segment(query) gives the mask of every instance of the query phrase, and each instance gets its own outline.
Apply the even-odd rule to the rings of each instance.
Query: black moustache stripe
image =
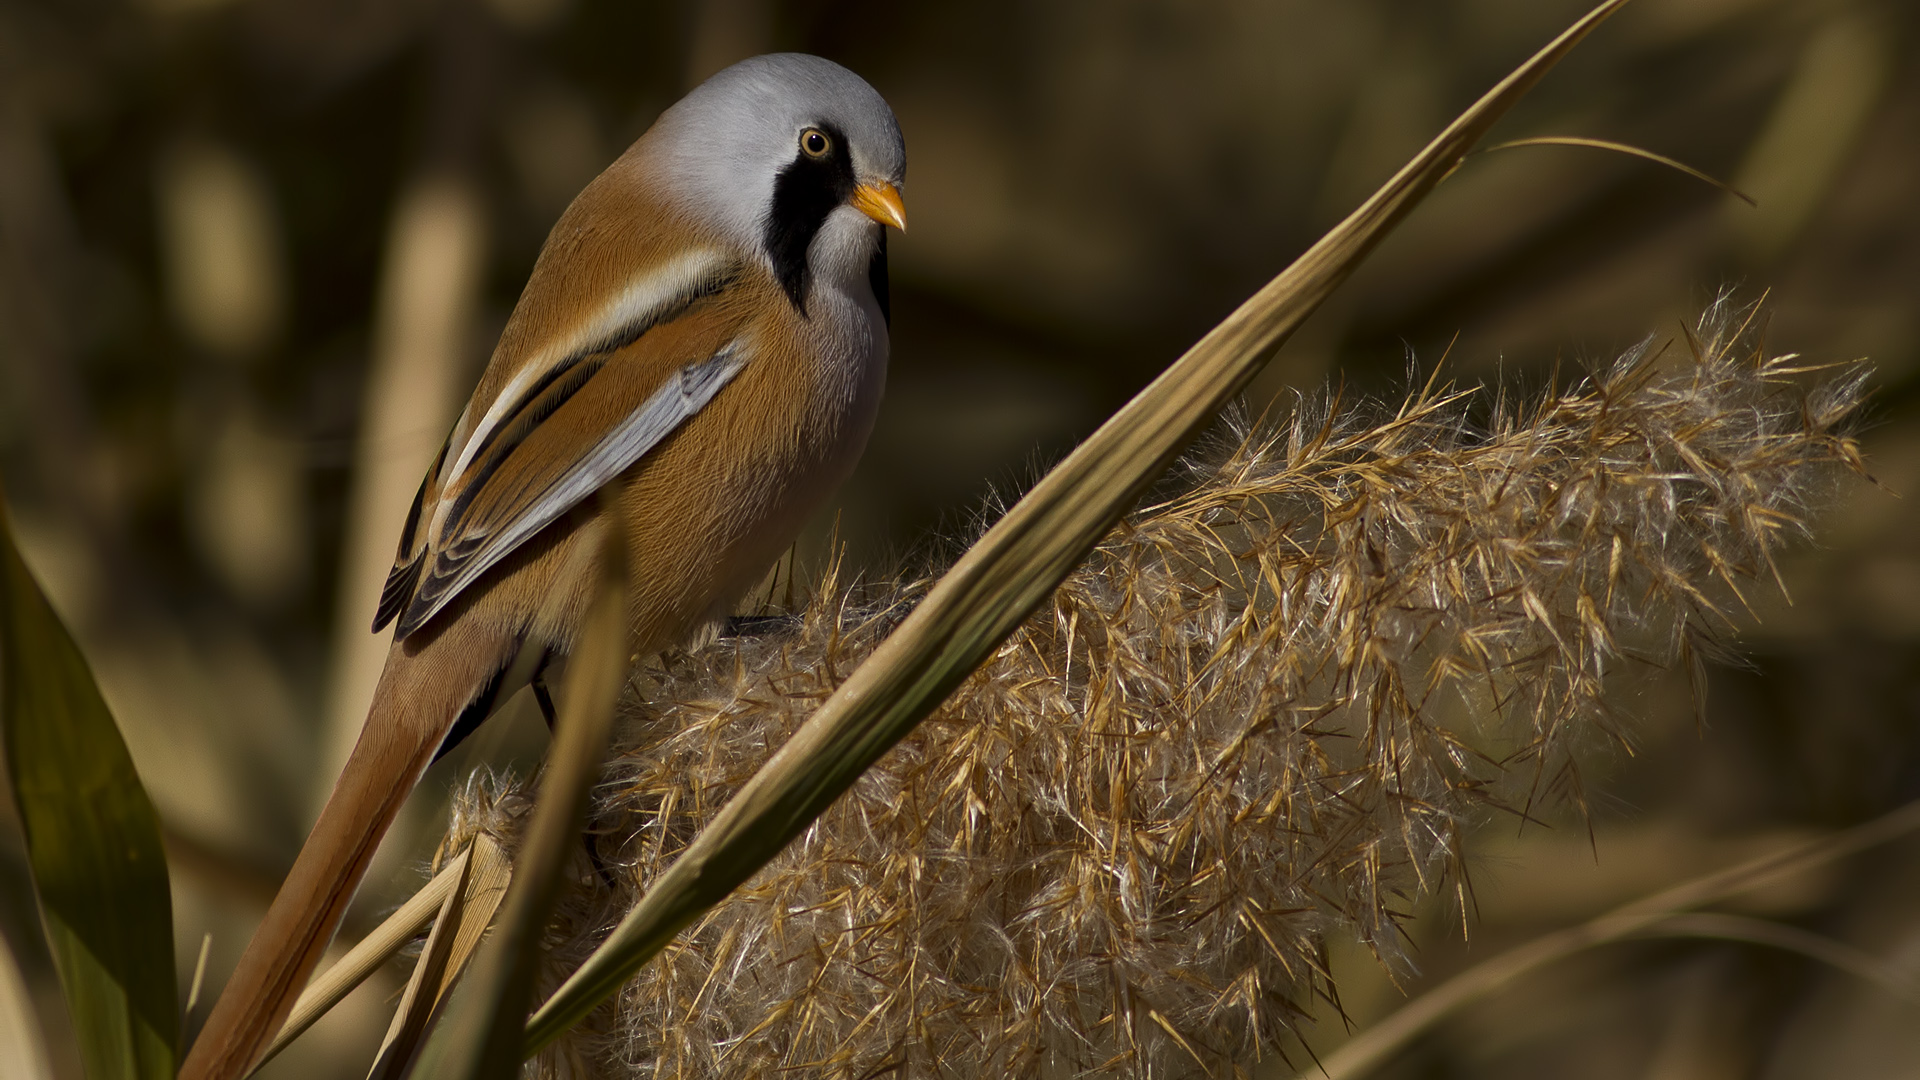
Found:
[[[888,275],[887,244],[886,230],[881,228],[877,248],[870,262],[868,274],[869,282],[885,324],[890,328],[890,288]]]
[[[823,123],[817,127],[830,138],[833,147],[825,157],[815,159],[796,149],[795,158],[778,173],[765,228],[765,241],[778,281],[796,309],[806,317],[806,295],[810,283],[809,248],[829,214],[852,197],[856,186],[846,139],[837,128]]]

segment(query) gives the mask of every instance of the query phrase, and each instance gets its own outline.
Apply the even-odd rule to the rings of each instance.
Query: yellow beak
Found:
[[[891,183],[879,182],[859,185],[850,200],[851,205],[883,226],[891,226],[904,232],[907,227],[904,205],[900,193]]]

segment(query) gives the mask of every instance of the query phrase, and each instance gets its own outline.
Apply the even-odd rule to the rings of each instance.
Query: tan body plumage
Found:
[[[384,832],[457,721],[477,721],[535,668],[521,657],[565,657],[588,606],[604,530],[617,521],[629,547],[629,612],[636,639],[646,651],[672,646],[728,613],[859,458],[879,405],[888,347],[878,220],[904,224],[895,185],[904,166],[890,112],[856,76],[810,57],[766,57],[738,66],[688,97],[587,188],[554,227],[473,397],[424,483],[381,606],[399,625],[366,725],[317,825],[189,1055],[181,1076],[198,1080],[240,1077],[279,1027],[328,943]],[[773,179],[771,213],[779,212],[789,172],[830,177],[836,194],[858,181],[840,203],[824,204],[816,230],[801,239],[798,271],[771,218],[747,216],[718,199],[698,200],[702,171],[753,170],[737,147],[706,132],[749,113],[793,154],[792,138],[759,95],[857,97],[851,116],[803,119],[801,158]],[[864,161],[858,138],[879,114],[894,143]],[[840,163],[807,151],[815,123]],[[769,198],[748,190],[736,202]]]

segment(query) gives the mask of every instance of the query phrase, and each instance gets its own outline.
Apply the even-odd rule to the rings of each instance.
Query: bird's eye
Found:
[[[801,133],[800,140],[800,146],[804,153],[811,157],[817,158],[824,157],[831,148],[831,141],[825,133],[815,128],[808,128]]]

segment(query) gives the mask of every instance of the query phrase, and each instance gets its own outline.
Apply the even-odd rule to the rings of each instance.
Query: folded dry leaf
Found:
[[[1630,738],[1619,691],[1637,676],[1677,663],[1691,670],[1740,613],[1742,589],[1773,586],[1773,555],[1804,528],[1810,503],[1861,460],[1841,426],[1862,398],[1860,367],[1815,372],[1763,353],[1755,310],[1718,303],[1690,336],[1643,345],[1565,392],[1522,403],[1429,385],[1394,410],[1304,402],[1278,427],[1231,421],[1213,449],[1190,459],[1165,496],[1132,516],[953,696],[750,884],[684,934],[585,1027],[541,1056],[543,1074],[666,1077],[1219,1074],[1275,1051],[1312,996],[1334,997],[1322,942],[1354,933],[1391,967],[1402,963],[1398,924],[1418,897],[1461,884],[1459,837],[1476,818],[1579,801],[1578,762],[1606,740]],[[554,986],[752,773],[884,636],[925,584],[846,585],[831,574],[786,633],[725,640],[647,669],[592,812],[598,848],[619,886],[610,889],[583,856],[551,929]],[[518,782],[472,783],[457,803],[450,843],[480,829],[511,836],[526,804]]]

